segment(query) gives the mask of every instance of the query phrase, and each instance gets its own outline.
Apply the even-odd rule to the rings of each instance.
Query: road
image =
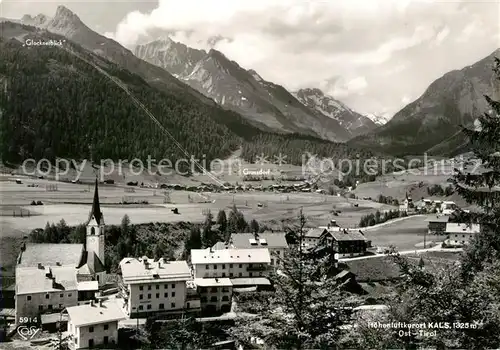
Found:
[[[458,252],[462,252],[464,250],[461,248],[443,248],[439,245],[433,246],[435,247],[424,249],[410,250],[397,252],[401,255],[419,254],[422,253],[432,251]],[[383,256],[386,256],[386,254],[374,254],[376,255],[371,255],[349,258],[343,258],[339,259],[339,262],[346,262],[350,261],[367,259],[376,258]]]

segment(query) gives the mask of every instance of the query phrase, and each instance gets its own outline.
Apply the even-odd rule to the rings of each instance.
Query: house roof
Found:
[[[65,266],[67,267],[48,267],[41,269],[37,267],[18,267],[16,270],[16,295],[25,294],[44,293],[62,291],[77,291],[77,280],[75,267]],[[51,273],[52,278],[46,274]]]
[[[447,233],[464,233],[475,234],[480,232],[480,225],[478,224],[457,223],[456,223],[447,223],[445,231]]]
[[[160,281],[179,281],[191,279],[191,271],[186,261],[167,261],[163,259],[159,259],[158,261],[145,257],[140,258],[125,258],[120,261],[120,266],[124,283],[129,284]]]
[[[198,249],[191,249],[191,260],[192,264],[224,263],[263,263],[270,264],[270,255],[268,249],[236,249],[233,248],[222,250]]]
[[[284,232],[280,233],[268,233],[260,233],[257,235],[250,233],[233,233],[231,236],[232,246],[235,248],[245,249],[248,248],[254,249],[259,248],[288,248]]]
[[[69,266],[76,267],[79,265],[84,249],[83,244],[66,244],[60,243],[58,244],[27,244],[25,250],[21,254],[18,263],[18,267],[36,267],[40,263],[44,266]]]
[[[114,321],[124,320],[126,317],[123,311],[116,301],[112,300],[108,301],[104,301],[101,306],[99,303],[81,305],[77,306],[69,307],[66,309],[71,323],[77,327],[89,325],[94,325]]]
[[[305,237],[310,238],[318,238],[327,230],[323,228],[313,228],[306,232]]]
[[[229,247],[229,245],[224,242],[218,242],[211,248],[214,250],[221,250],[228,249]]]
[[[232,284],[229,278],[197,278],[193,280],[195,284],[200,287],[232,287]]]
[[[98,286],[98,281],[82,281],[77,283],[77,290],[80,291],[96,291],[99,289]]]
[[[87,275],[106,271],[104,265],[99,258],[94,252],[90,252],[84,251],[82,255],[82,260],[80,265],[78,269],[78,274],[83,275]]]
[[[360,230],[351,230],[345,229],[341,231],[329,231],[324,234],[328,234],[330,235],[337,241],[365,241],[367,240],[365,236],[358,231]]]

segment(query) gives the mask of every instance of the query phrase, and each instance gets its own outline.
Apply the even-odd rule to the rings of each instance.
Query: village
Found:
[[[15,287],[3,292],[4,305],[13,305],[12,309],[4,308],[1,313],[8,327],[8,336],[14,336],[18,330],[34,325],[41,328],[45,336],[41,338],[24,340],[34,346],[42,346],[66,339],[72,349],[100,346],[117,346],[125,340],[120,334],[125,329],[137,329],[150,320],[158,321],[178,318],[190,315],[201,321],[210,321],[235,318],[238,312],[237,296],[243,293],[273,290],[272,282],[268,277],[270,273],[281,273],[280,266],[289,249],[299,242],[291,242],[286,232],[278,231],[231,233],[230,238],[205,249],[191,249],[189,261],[181,260],[173,261],[162,258],[156,259],[146,256],[129,256],[120,261],[118,275],[108,275],[104,264],[106,247],[105,234],[105,211],[100,201],[98,181],[96,179],[91,210],[86,225],[85,244],[49,244],[23,243],[16,264]],[[374,294],[375,304],[358,306],[353,310],[354,314],[384,311],[382,289],[397,278],[398,272],[384,258],[391,253],[390,245],[382,246],[371,232],[379,226],[393,225],[414,218],[425,223],[425,232],[417,240],[424,243],[398,252],[420,260],[423,256],[447,252],[453,254],[459,252],[480,229],[479,225],[469,225],[456,221],[455,214],[461,211],[454,202],[428,199],[423,198],[415,203],[407,193],[398,206],[399,217],[371,227],[343,227],[333,218],[318,226],[305,229],[301,234],[300,244],[306,253],[312,256],[332,254],[333,279],[346,282],[350,289],[363,294]]]

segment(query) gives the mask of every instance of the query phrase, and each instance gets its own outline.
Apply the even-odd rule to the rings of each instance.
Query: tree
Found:
[[[259,231],[259,226],[258,222],[254,219],[252,219],[250,223],[250,227],[251,233],[258,233]]]
[[[265,300],[266,306],[259,309],[264,311],[255,317],[241,316],[236,319],[236,325],[229,331],[244,347],[251,346],[252,341],[251,337],[255,337],[264,341],[264,347],[281,349],[330,348],[335,347],[343,332],[340,326],[347,324],[349,317],[348,307],[356,300],[341,290],[341,285],[327,275],[329,258],[323,259],[312,259],[303,247],[305,219],[301,211],[298,225],[295,229],[298,240],[296,248],[291,249],[282,262],[282,273],[272,273],[270,277],[275,288],[275,293]]]
[[[222,233],[225,234],[227,230],[227,218],[225,210],[220,210],[218,213],[217,217],[216,224],[219,225],[219,228]]]

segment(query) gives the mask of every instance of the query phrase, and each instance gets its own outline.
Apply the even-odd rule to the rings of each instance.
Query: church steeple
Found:
[[[103,217],[100,206],[98,191],[98,181],[96,178],[95,183],[95,187],[93,201],[91,210],[89,216],[89,222],[94,218],[95,218],[97,225],[101,225],[102,222],[103,224]]]

